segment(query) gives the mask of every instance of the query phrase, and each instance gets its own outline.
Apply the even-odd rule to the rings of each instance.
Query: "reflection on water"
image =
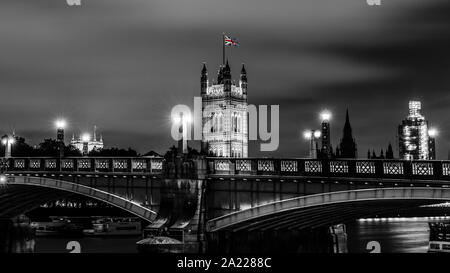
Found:
[[[348,246],[349,253],[365,253],[371,252],[365,248],[370,241],[376,241],[380,243],[382,253],[426,253],[428,249],[429,237],[429,229],[428,222],[448,222],[450,218],[439,218],[416,217],[412,218],[386,218],[374,220],[370,220],[366,219],[347,224]],[[35,253],[67,253],[66,246],[69,241],[78,241],[81,245],[81,253],[137,253],[136,242],[140,240],[142,236],[131,236],[127,237],[87,237],[75,238],[65,237],[61,238],[49,237],[36,237]]]
[[[137,253],[136,242],[142,239],[141,236],[117,236],[113,237],[73,237],[75,238],[67,237],[36,237],[35,252],[38,253],[67,253],[71,251],[66,249],[67,243],[71,241],[76,241],[80,243],[81,247],[81,253]]]
[[[412,218],[386,218],[375,220],[360,220],[353,223],[347,224],[348,244],[348,251],[351,253],[366,253],[370,251],[366,249],[367,242],[376,241],[380,243],[382,253],[426,253],[428,249],[429,237],[429,229],[428,222],[433,221],[441,221],[444,219],[421,217],[416,217]]]

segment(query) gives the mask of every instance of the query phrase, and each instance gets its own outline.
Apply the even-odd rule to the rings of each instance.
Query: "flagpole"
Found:
[[[222,36],[222,40],[223,52],[222,56],[223,54],[222,58],[223,57],[222,61],[222,65],[225,66],[225,34],[223,31]]]
[[[223,32],[222,35],[222,45],[223,49],[222,60],[222,66],[225,67],[225,32]],[[232,148],[232,143],[231,145],[232,139],[232,128],[230,128],[229,146],[229,152],[228,157],[231,158]],[[231,117],[231,114],[230,115]]]

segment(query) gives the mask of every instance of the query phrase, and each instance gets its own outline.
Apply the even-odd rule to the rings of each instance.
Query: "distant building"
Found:
[[[232,157],[248,157],[248,137],[247,98],[247,73],[244,66],[242,67],[238,84],[233,83],[231,77],[230,65],[226,61],[226,64],[220,66],[217,77],[217,82],[210,83],[206,66],[204,64],[201,73],[202,116],[203,123],[202,144],[202,152],[215,156]]]
[[[410,160],[416,159],[425,160],[431,159],[430,158],[430,141],[428,130],[428,123],[424,116],[421,113],[421,101],[409,101],[409,114],[398,127],[399,145],[399,155],[401,159]],[[435,157],[435,152],[433,147],[432,157]],[[434,147],[434,140],[431,144]]]
[[[346,115],[346,119],[343,131],[343,136],[340,143],[339,150],[337,147],[336,150],[336,157],[345,158],[356,158],[357,156],[357,146],[352,134],[352,130],[349,119],[348,109],[347,108]]]
[[[98,150],[103,149],[104,146],[102,136],[98,139],[97,138],[96,126],[94,126],[93,136],[91,139],[90,134],[83,134],[77,137],[76,138],[73,134],[72,139],[70,144],[77,148],[79,150],[80,150],[83,155],[86,155],[93,150]]]
[[[369,159],[392,159],[394,158],[394,154],[393,149],[391,143],[389,143],[388,147],[385,154],[384,153],[383,149],[381,149],[380,154],[378,157],[374,150],[372,150],[372,155],[369,148],[367,155],[368,160]]]

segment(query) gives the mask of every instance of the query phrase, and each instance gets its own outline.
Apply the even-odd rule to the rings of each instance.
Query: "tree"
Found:
[[[138,153],[134,150],[130,148],[126,149],[111,147],[112,148],[95,149],[89,152],[88,156],[96,157],[97,156],[108,156],[113,157],[117,156],[130,157],[134,157],[138,156]]]
[[[24,138],[15,136],[16,141],[12,149],[12,156],[17,157],[57,157],[59,154],[58,146],[59,148],[59,142],[54,139],[46,139],[36,147],[32,147],[26,143]],[[68,145],[64,147],[64,156],[81,156],[81,152],[72,145]]]
[[[11,151],[11,155],[14,157],[27,157],[33,154],[34,150],[34,148],[26,143],[25,140],[25,138],[16,136],[14,146]]]
[[[177,147],[173,146],[169,148],[169,150],[165,153],[164,158],[167,160],[171,160],[178,156],[179,155],[179,151]],[[190,147],[188,147],[188,151],[187,156],[189,158],[194,158],[202,154],[195,149]]]
[[[165,153],[164,158],[169,161],[170,161],[176,157],[178,153],[178,149],[174,146],[173,146],[171,147],[170,147],[168,151]]]
[[[59,143],[54,139],[43,139],[45,140],[41,143],[39,145],[35,150],[33,156],[52,157],[57,157],[59,153],[58,146],[59,148]]]
[[[74,146],[69,144],[70,145],[65,146],[64,149],[64,156],[68,157],[77,156],[82,156],[82,155],[81,151]]]
[[[11,155],[14,157],[27,157],[33,154],[33,147],[32,147],[26,143],[24,137],[14,136],[15,142],[12,146],[11,151]],[[5,150],[6,146],[2,144],[1,146],[0,144],[0,153],[2,157],[5,153]],[[8,137],[9,136],[5,135],[0,138],[1,139],[3,139]]]

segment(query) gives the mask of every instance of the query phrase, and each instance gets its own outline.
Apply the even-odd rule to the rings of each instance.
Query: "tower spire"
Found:
[[[341,157],[346,158],[356,158],[357,154],[357,149],[355,139],[353,138],[351,125],[350,124],[348,108],[347,107],[346,114],[346,119],[343,130],[343,136],[341,140],[340,147]]]
[[[352,134],[352,130],[349,118],[349,112],[347,107],[346,114],[346,119],[344,127],[344,138],[353,138]]]
[[[204,75],[207,74],[206,62],[203,62],[203,67],[201,72],[203,76]]]
[[[223,69],[224,73],[224,77],[228,72],[229,74],[231,70],[230,68],[228,59],[227,58],[226,63],[224,67],[224,71]]]
[[[345,124],[348,125],[346,124],[350,125],[349,116],[348,107],[346,110],[346,120]]]
[[[206,94],[208,85],[208,74],[205,61],[204,63],[203,61],[203,67],[201,71],[201,94]]]
[[[242,63],[242,67],[240,77],[240,87],[242,88],[243,94],[247,95],[247,74],[244,63],[243,65]]]
[[[245,65],[246,64],[242,63],[241,73],[242,75],[246,75],[246,72]]]

